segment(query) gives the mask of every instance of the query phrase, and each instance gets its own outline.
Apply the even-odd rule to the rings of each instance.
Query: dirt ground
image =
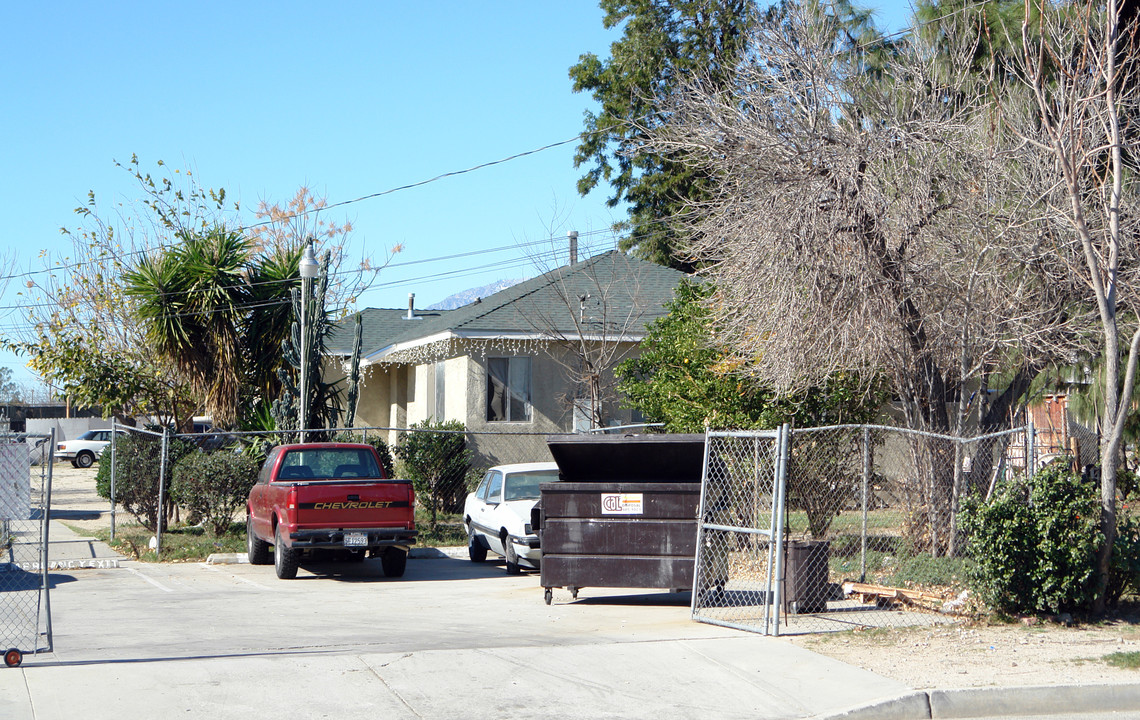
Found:
[[[858,630],[835,633],[788,636],[783,640],[899,681],[917,689],[1028,685],[1049,685],[1091,683],[1140,683],[1140,670],[1117,668],[1104,663],[1104,656],[1120,652],[1140,652],[1140,608],[1131,608],[1131,612],[1101,623],[1066,626],[1055,622],[1030,620],[1003,625],[966,620],[932,627]],[[109,503],[95,493],[95,469],[76,469],[64,461],[53,466],[52,491],[53,516],[79,531],[111,526]],[[134,522],[130,515],[121,509],[116,512],[116,523]]]

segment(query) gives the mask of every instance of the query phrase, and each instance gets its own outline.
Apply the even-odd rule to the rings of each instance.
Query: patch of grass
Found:
[[[441,523],[437,524],[435,531],[431,530],[430,524],[417,525],[418,533],[416,545],[423,547],[436,547],[463,546],[467,544],[467,538],[466,531],[462,523],[458,522]]]
[[[467,544],[467,534],[462,522],[462,514],[458,513],[448,514],[441,513],[437,515],[437,525],[433,532],[431,525],[431,512],[417,506],[415,521],[418,532],[416,545],[422,547],[432,547],[463,546]]]
[[[941,557],[937,558],[922,553],[911,556],[899,558],[895,572],[887,578],[888,584],[898,586],[931,586],[960,587],[964,585],[969,560],[962,558]]]
[[[1126,669],[1140,669],[1140,651],[1132,651],[1130,652],[1120,652],[1112,653],[1103,657],[1104,662],[1111,666]]]
[[[186,562],[203,561],[212,553],[239,553],[246,552],[245,523],[232,523],[225,534],[216,536],[199,526],[176,525],[163,530],[161,557],[148,545],[155,533],[137,524],[117,526],[115,540],[111,541],[109,528],[93,531],[94,536],[106,543],[121,554],[146,562]]]

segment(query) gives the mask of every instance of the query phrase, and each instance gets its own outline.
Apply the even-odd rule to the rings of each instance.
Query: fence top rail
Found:
[[[1023,426],[972,437],[961,437],[918,430],[903,427],[866,424],[847,424],[816,427],[794,428],[791,433],[797,434],[828,431],[857,429],[880,430],[959,442],[977,442],[1015,434],[1026,431],[1028,426]]]
[[[749,437],[768,438],[773,439],[779,436],[779,430],[743,430],[729,431],[725,430],[717,431],[709,430],[704,434],[708,437],[730,437],[734,438],[743,437]]]
[[[0,433],[0,441],[9,442],[13,441],[18,442],[34,441],[43,442],[51,439],[51,434],[39,433],[15,432],[6,431]]]
[[[172,436],[184,438],[191,437],[207,437],[219,435],[242,436],[295,435],[301,433],[360,433],[366,431],[388,431],[414,433],[427,432],[446,434],[520,436],[549,437],[576,436],[581,433],[540,432],[536,431],[524,432],[488,430],[446,430],[430,428],[411,428],[370,426],[368,427],[336,428],[310,428],[303,430],[229,430],[215,429],[202,432],[180,433],[171,433]],[[163,432],[119,424],[113,427],[118,430],[161,437]]]

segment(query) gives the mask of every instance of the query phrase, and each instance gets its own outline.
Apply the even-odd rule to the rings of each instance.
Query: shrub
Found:
[[[126,509],[139,523],[149,530],[156,531],[159,508],[159,475],[161,464],[162,443],[159,437],[129,433],[115,436],[115,488],[116,502]],[[170,471],[182,457],[197,450],[193,444],[177,438],[170,437],[167,456],[167,488],[170,483]],[[96,479],[96,489],[99,495],[107,499],[111,498],[110,478],[112,466],[109,447],[106,451],[108,461],[99,463]],[[173,505],[168,502],[168,509]]]
[[[464,425],[456,420],[439,423],[425,421],[411,426],[409,431],[401,436],[394,449],[422,502],[425,498],[432,517],[432,530],[436,525],[438,512],[458,512],[466,492],[466,477],[471,464],[472,454],[467,445]]]
[[[1140,521],[1126,514],[1119,514],[1118,518],[1116,539],[1114,543],[1108,586],[1106,592],[1106,602],[1110,605],[1116,605],[1124,594],[1140,595]]]
[[[1097,488],[1069,470],[1067,459],[1060,459],[1042,469],[1029,481],[1015,481],[1005,484],[988,504],[973,499],[964,506],[963,525],[974,561],[969,568],[970,580],[981,599],[997,610],[1010,613],[1055,612],[1088,608],[1094,598],[1095,553],[1103,538],[1098,528],[1099,508]]]
[[[244,505],[250,489],[256,481],[259,467],[255,460],[243,454],[229,451],[220,451],[212,454],[192,453],[181,459],[174,469],[172,489],[178,504],[194,516],[200,517],[204,523],[216,536],[227,532],[238,509]]]

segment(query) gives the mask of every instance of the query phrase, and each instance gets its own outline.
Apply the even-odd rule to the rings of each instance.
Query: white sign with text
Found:
[[[601,506],[603,515],[643,515],[643,493],[601,493]]]

